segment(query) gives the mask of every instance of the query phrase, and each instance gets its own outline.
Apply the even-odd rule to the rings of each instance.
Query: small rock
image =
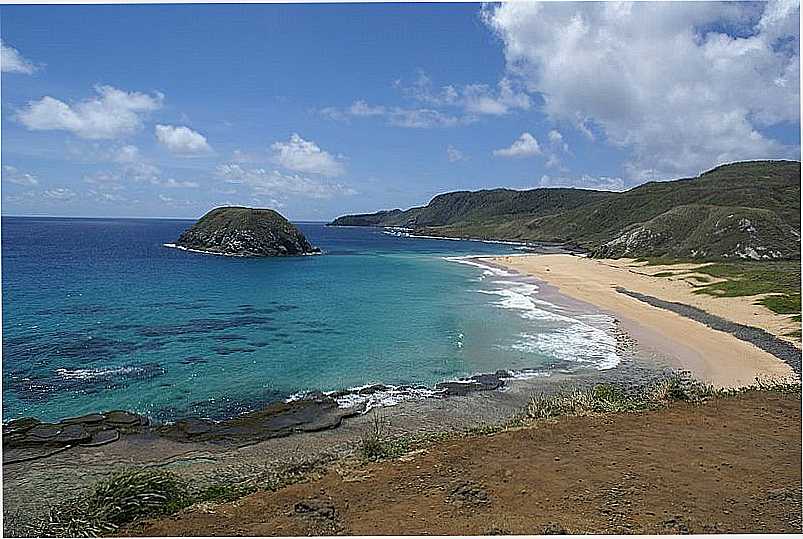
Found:
[[[545,526],[542,532],[543,535],[564,535],[569,534],[564,527],[558,523],[551,522]]]

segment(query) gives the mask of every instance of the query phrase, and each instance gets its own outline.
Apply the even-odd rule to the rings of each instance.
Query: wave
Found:
[[[524,242],[505,240],[492,240],[477,238],[455,237],[439,236],[416,234],[412,233],[412,229],[401,227],[385,227],[382,233],[389,235],[399,237],[443,240],[454,241],[467,241],[506,245],[518,246],[518,248],[535,248],[531,244]]]
[[[432,387],[417,385],[405,385],[369,384],[336,391],[323,392],[324,395],[331,397],[337,402],[339,408],[346,408],[359,407],[362,413],[366,413],[374,408],[395,406],[405,402],[436,398],[447,398],[451,393],[447,386],[459,384],[471,385],[477,383],[477,379],[488,376],[496,377],[502,382],[524,380],[549,377],[552,373],[531,369],[504,370],[490,375],[486,373],[475,374],[469,377],[445,380]],[[291,394],[284,402],[291,402],[308,399],[321,394],[315,391],[304,391]]]
[[[598,370],[607,370],[615,367],[622,361],[617,352],[618,343],[614,334],[615,322],[613,318],[601,313],[563,315],[561,307],[536,297],[540,287],[534,283],[511,279],[518,274],[478,261],[477,257],[447,257],[446,260],[482,268],[484,276],[499,276],[509,280],[494,280],[489,283],[493,288],[479,289],[475,292],[501,297],[494,304],[500,308],[517,311],[520,317],[539,323],[538,331],[520,333],[513,344],[509,345],[510,349],[527,353],[538,353],[565,362],[590,366]]]
[[[252,256],[250,255],[231,253],[224,253],[198,249],[193,249],[171,243],[165,243],[161,245],[167,248],[171,248],[184,251],[210,255],[232,257],[248,258]],[[324,254],[323,250],[317,252],[303,253],[298,256],[315,256]]]
[[[121,366],[123,367],[100,368],[78,369],[73,369],[59,368],[55,369],[55,373],[61,378],[69,380],[89,380],[99,378],[104,378],[118,376],[128,376],[134,374],[144,373],[147,369],[142,367],[130,366]]]

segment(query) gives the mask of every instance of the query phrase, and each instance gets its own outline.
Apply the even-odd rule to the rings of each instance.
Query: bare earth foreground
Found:
[[[449,440],[398,460],[378,463],[354,463],[329,470],[321,478],[273,492],[260,492],[224,505],[194,506],[174,516],[143,523],[122,532],[126,535],[166,536],[351,534],[356,535],[407,534],[448,534],[633,533],[801,532],[801,415],[800,394],[752,392],[695,405],[683,403],[652,412],[566,418],[537,423],[532,427],[492,435]]]
[[[556,287],[560,293],[591,304],[615,316],[627,333],[638,341],[640,348],[656,352],[675,368],[689,370],[696,379],[722,387],[735,387],[749,385],[757,378],[772,379],[795,377],[791,367],[771,354],[726,332],[714,330],[699,322],[664,309],[656,307],[623,293],[621,289],[649,296],[660,300],[688,305],[735,323],[761,329],[799,349],[801,343],[784,335],[791,330],[800,329],[800,325],[755,303],[756,297],[715,297],[693,294],[694,287],[687,281],[670,279],[654,275],[667,268],[659,266],[641,267],[632,260],[603,260],[563,254],[496,257],[484,260],[534,277]]]

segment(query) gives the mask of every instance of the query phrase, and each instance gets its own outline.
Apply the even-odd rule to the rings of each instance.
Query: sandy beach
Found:
[[[562,294],[593,305],[616,317],[628,333],[637,340],[640,348],[652,351],[666,359],[673,367],[690,371],[696,378],[719,387],[734,387],[752,384],[757,379],[777,379],[795,376],[792,368],[776,357],[752,344],[665,309],[659,308],[617,291],[619,287],[666,301],[693,306],[730,321],[761,329],[780,337],[785,326],[777,315],[760,305],[754,305],[755,297],[718,298],[692,294],[693,287],[687,282],[651,276],[647,271],[636,270],[625,260],[614,261],[593,259],[565,254],[492,257],[482,258],[487,262],[529,275],[556,287]]]

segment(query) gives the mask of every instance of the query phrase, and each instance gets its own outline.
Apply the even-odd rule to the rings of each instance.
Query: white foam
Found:
[[[123,367],[104,368],[82,369],[77,369],[71,370],[63,368],[54,369],[56,374],[65,379],[89,379],[113,375],[123,375],[143,371],[142,367],[125,366]]]
[[[368,384],[350,388],[343,394],[334,398],[340,408],[351,408],[357,406],[364,406],[363,414],[374,408],[380,407],[395,406],[403,402],[443,396],[444,391],[421,387],[400,387],[389,385],[375,391],[364,393],[359,392],[376,384]],[[302,391],[291,395],[284,401],[288,403],[304,399],[310,397],[310,392]],[[340,392],[330,391],[323,394],[330,396]]]
[[[456,237],[438,236],[418,234],[412,234],[413,229],[401,227],[385,227],[383,233],[391,236],[413,238],[429,239],[455,241],[468,241],[492,244],[497,244],[517,246],[521,248],[530,248],[531,246],[526,242],[521,242],[505,240],[492,240],[477,238]]]
[[[516,310],[521,318],[541,322],[538,333],[521,333],[509,348],[517,351],[542,354],[564,361],[592,366],[600,370],[606,370],[614,367],[622,361],[616,351],[617,341],[613,335],[614,323],[610,316],[600,313],[576,315],[563,314],[564,309],[534,296],[540,291],[537,284],[509,279],[489,281],[495,288],[475,290],[482,294],[498,296],[502,298],[494,304],[500,308]],[[446,260],[478,267],[498,277],[509,277],[516,275],[485,264],[472,257],[450,257]]]

